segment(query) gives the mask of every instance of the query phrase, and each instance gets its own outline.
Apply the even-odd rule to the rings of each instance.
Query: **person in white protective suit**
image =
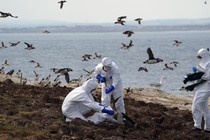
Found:
[[[102,59],[102,62],[97,65],[94,70],[94,75],[99,82],[100,82],[102,86],[101,104],[108,106],[112,106],[110,105],[111,101],[111,94],[112,94],[115,101],[116,101],[115,104],[116,110],[118,114],[117,119],[118,123],[122,123],[123,122],[123,118],[122,113],[125,113],[124,97],[123,92],[123,85],[121,79],[119,67],[117,66],[115,62],[114,62],[108,57],[106,57]]]
[[[85,121],[89,121],[88,120],[93,122],[96,123],[102,122],[104,119],[99,120],[95,120],[99,118],[94,117],[86,118],[83,116],[91,110],[94,110],[98,112],[99,113],[103,114],[103,113],[107,114],[112,117],[114,114],[114,112],[111,107],[101,105],[100,103],[94,101],[94,99],[91,93],[96,90],[96,89],[98,85],[97,81],[92,78],[83,83],[83,85],[79,87],[76,88],[69,93],[68,94],[65,98],[62,105],[62,112],[63,114],[66,118],[66,122],[74,120],[75,118],[79,118]]]
[[[197,54],[197,57],[199,61],[199,63],[197,67],[198,71],[205,72],[199,81],[199,83],[197,79],[197,83],[198,83],[194,89],[195,93],[192,105],[192,114],[194,122],[194,126],[192,129],[192,131],[201,131],[202,129],[202,117],[204,117],[205,123],[204,128],[205,132],[210,133],[210,112],[208,108],[208,99],[210,95],[210,52],[206,49],[200,49]]]

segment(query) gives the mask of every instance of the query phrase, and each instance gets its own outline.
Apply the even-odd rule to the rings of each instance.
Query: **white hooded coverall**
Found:
[[[206,80],[208,80],[207,81],[195,87],[195,93],[192,105],[192,113],[195,127],[201,129],[202,117],[203,115],[204,117],[205,123],[204,128],[205,130],[210,131],[210,112],[208,108],[208,99],[210,95],[210,52],[205,49],[200,49],[198,52],[197,56],[201,56],[200,61],[198,65],[198,69],[199,71],[203,71],[205,74],[200,78]]]
[[[98,84],[95,80],[91,79],[90,79],[85,82],[84,82],[82,86],[76,88],[69,93],[64,100],[62,106],[62,112],[65,117],[66,117],[66,121],[71,121],[76,118],[79,118],[85,121],[88,121],[88,119],[83,116],[83,115],[87,113],[92,109],[98,112],[102,112],[101,111],[104,107],[99,105],[99,103],[94,101],[94,99],[91,93],[91,91],[97,88]]]
[[[102,59],[102,63],[100,63],[95,67],[94,72],[95,77],[99,74],[104,77],[106,78],[106,83],[102,83],[102,89],[101,102],[103,105],[112,106],[110,105],[111,99],[111,94],[112,94],[115,101],[118,97],[119,98],[115,104],[116,110],[119,113],[125,113],[124,99],[123,90],[123,86],[122,81],[120,76],[120,72],[119,68],[110,58],[106,57]],[[107,94],[106,95],[105,90],[111,86],[112,85],[114,86],[114,90],[111,93]],[[108,66],[108,69],[104,68],[104,66]]]

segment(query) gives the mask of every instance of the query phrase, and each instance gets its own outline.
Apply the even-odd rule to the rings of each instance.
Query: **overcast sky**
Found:
[[[140,17],[145,20],[162,19],[185,19],[210,18],[210,0],[206,0],[208,4],[204,4],[204,0],[68,0],[64,5],[63,9],[60,10],[58,0],[0,0],[0,11],[4,12],[8,12],[18,17],[18,19],[9,18],[3,20],[53,20],[72,22],[93,23],[97,22],[101,23],[106,22],[115,22],[118,16],[126,15],[128,20],[132,20],[135,18]],[[0,18],[0,22],[3,22],[2,18]]]

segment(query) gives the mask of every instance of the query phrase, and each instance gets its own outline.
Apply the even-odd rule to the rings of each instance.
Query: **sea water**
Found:
[[[70,80],[83,76],[83,81],[86,80],[86,73],[83,68],[90,71],[93,70],[96,65],[101,62],[101,59],[92,59],[84,62],[82,56],[85,54],[90,54],[94,56],[95,52],[105,57],[110,57],[119,67],[121,71],[121,77],[125,88],[129,87],[134,88],[146,88],[151,87],[150,84],[159,82],[161,76],[165,76],[167,79],[163,83],[161,90],[170,93],[179,94],[188,92],[178,90],[184,85],[182,81],[185,75],[192,72],[191,68],[199,63],[196,58],[197,51],[201,48],[210,48],[210,31],[167,31],[163,32],[136,32],[130,38],[120,32],[92,33],[51,33],[47,34],[41,33],[12,33],[0,34],[0,41],[5,43],[4,44],[8,48],[0,48],[0,62],[2,65],[6,59],[10,66],[5,67],[5,72],[15,69],[15,73],[20,69],[25,77],[32,81],[35,77],[34,70],[41,75],[40,80],[51,74],[52,81],[56,75],[52,72],[51,68],[62,68],[69,67],[73,69],[73,71],[69,72],[70,76]],[[142,62],[148,59],[147,49],[149,46],[152,50],[155,57],[161,58],[165,61],[155,64],[145,64]],[[121,49],[123,43],[128,44],[132,39],[134,46],[127,50]],[[37,49],[31,50],[26,50],[25,42],[32,44]],[[174,68],[174,70],[163,70],[165,62]],[[36,64],[30,63],[31,59],[39,62],[42,68],[35,68]],[[10,47],[9,42],[19,42],[21,43],[14,47]],[[149,72],[138,71],[138,67],[146,67]],[[183,43],[178,46],[174,46],[174,40],[178,40]],[[177,60],[178,63],[176,67],[169,63]],[[61,77],[62,83],[66,81]]]

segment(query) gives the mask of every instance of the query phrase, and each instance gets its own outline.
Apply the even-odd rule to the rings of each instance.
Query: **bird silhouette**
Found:
[[[126,30],[128,31],[124,31],[123,34],[127,35],[127,37],[130,37],[133,33],[134,35],[134,32],[130,30]]]
[[[138,71],[143,71],[148,72],[148,69],[145,67],[139,67]]]
[[[128,50],[132,47],[134,46],[132,40],[129,41],[131,42],[127,45],[123,43],[121,43],[122,45],[121,49]]]
[[[118,20],[114,23],[117,24],[126,25],[124,23],[126,22],[123,20]]]
[[[60,68],[62,69],[55,70],[55,74],[60,74],[65,76],[65,79],[68,84],[70,82],[70,78],[68,72],[73,71],[71,68]]]
[[[36,48],[32,46],[34,45],[32,44],[30,44],[26,42],[23,43],[27,45],[28,46],[24,49],[31,50]]]
[[[14,16],[10,13],[5,13],[0,11],[1,16],[0,17],[3,18],[9,17],[9,16],[14,18],[18,18],[18,16]]]
[[[126,16],[121,16],[117,18],[118,21],[124,19],[128,17]]]
[[[137,18],[133,20],[137,21],[140,26],[141,24],[141,22],[142,18]]]
[[[60,9],[62,9],[65,2],[66,2],[68,1],[62,0],[58,2],[60,5]]]
[[[9,42],[11,44],[10,47],[14,47],[18,45],[20,42],[21,41],[19,41],[15,43]]]
[[[147,53],[149,57],[150,58],[142,63],[151,64],[155,64],[161,62],[163,62],[163,60],[159,58],[155,58],[152,51],[150,47],[148,48],[147,49]]]
[[[166,67],[162,69],[165,70],[172,70],[173,72],[174,68],[169,66],[168,65],[166,62],[164,65]]]
[[[173,41],[176,43],[172,44],[177,47],[183,42],[176,40]]]

